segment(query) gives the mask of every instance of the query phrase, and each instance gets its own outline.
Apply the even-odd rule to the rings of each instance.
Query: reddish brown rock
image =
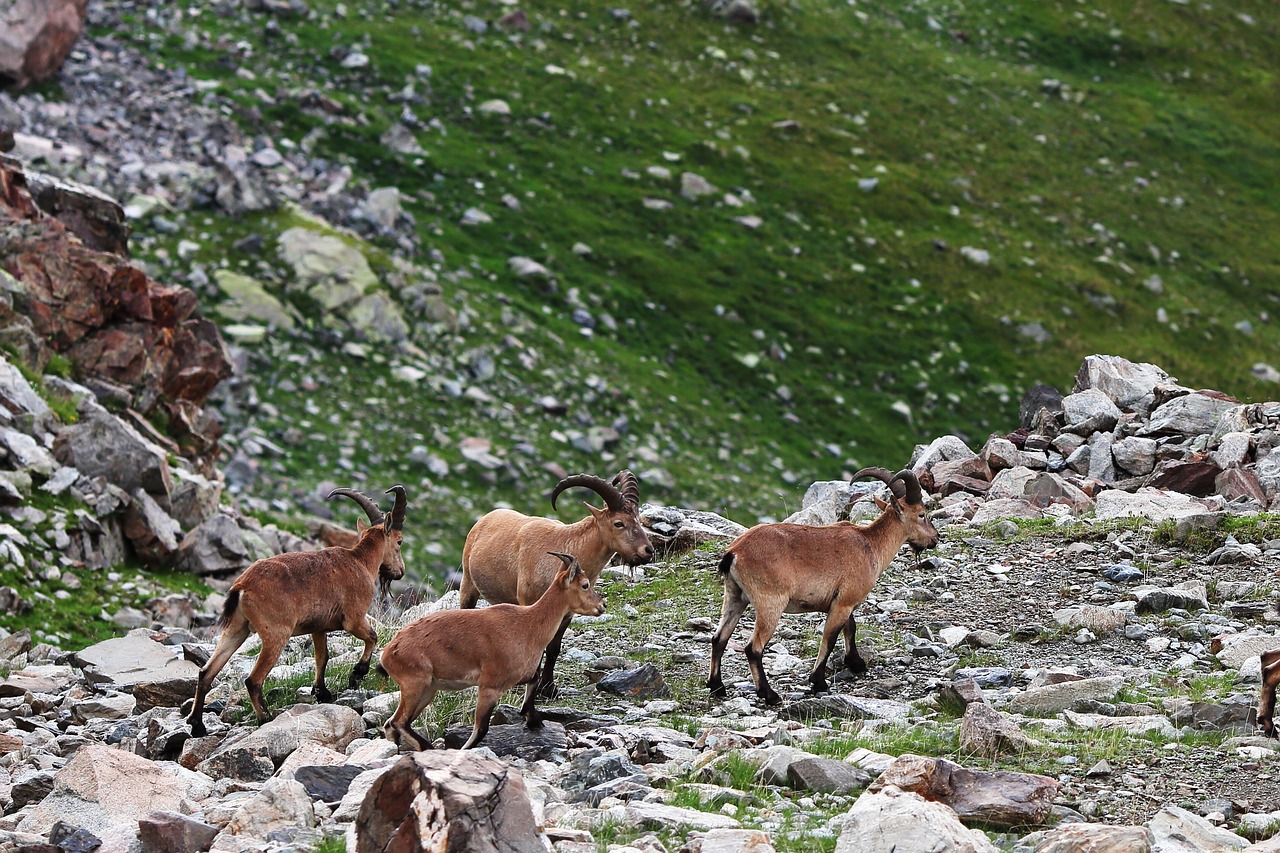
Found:
[[[1170,461],[1159,464],[1155,473],[1147,484],[1152,487],[1200,497],[1204,497],[1214,493],[1216,479],[1223,470],[1214,462],[1203,455],[1184,462]]]
[[[48,79],[57,73],[84,29],[87,0],[13,0],[0,5],[0,89],[9,86],[20,88]]]
[[[111,231],[114,222],[123,223],[123,214],[112,200],[87,191],[79,202],[76,187],[60,183],[56,190],[39,190],[48,180],[32,181],[14,161],[0,161],[0,265],[24,285],[14,307],[38,339],[72,359],[86,384],[104,383],[127,390],[126,403],[147,417],[163,413],[180,452],[207,466],[215,453],[220,426],[203,408],[207,395],[231,372],[226,350],[217,328],[197,313],[196,295],[186,288],[159,284],[122,256],[91,248],[86,239],[121,240],[126,232]],[[40,208],[33,190],[57,210],[74,212],[78,231]]]
[[[997,828],[1039,825],[1049,820],[1059,784],[1056,780],[1041,775],[1006,771],[972,771],[947,760],[904,754],[881,774],[868,790],[879,791],[891,786],[916,793],[928,800],[945,804],[953,810],[965,824]]]
[[[1254,472],[1238,468],[1233,468],[1222,471],[1214,480],[1214,491],[1229,502],[1241,497],[1247,497],[1255,500],[1264,507],[1269,503],[1266,494]]]

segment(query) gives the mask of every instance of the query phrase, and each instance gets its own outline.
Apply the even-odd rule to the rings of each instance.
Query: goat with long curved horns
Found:
[[[553,509],[560,494],[571,488],[589,488],[606,502],[603,510],[586,504],[591,515],[571,525],[543,517],[531,517],[510,509],[496,509],[481,517],[469,531],[463,550],[460,608],[474,608],[481,597],[493,604],[504,603],[531,605],[546,591],[561,569],[557,558],[548,556],[552,552],[575,554],[586,577],[593,583],[615,554],[628,566],[650,562],[654,555],[653,547],[639,519],[639,485],[634,473],[623,469],[609,482],[595,475],[579,474],[562,479],[550,493]],[[546,697],[555,695],[554,672],[564,633],[572,617],[568,615],[546,649],[546,659],[539,678],[528,689]]]
[[[333,700],[324,680],[328,657],[327,632],[344,630],[366,643],[361,657],[347,683],[354,689],[368,672],[377,637],[367,614],[378,586],[385,594],[391,582],[404,576],[404,566],[400,548],[407,501],[405,486],[397,485],[387,491],[395,495],[392,511],[385,515],[369,497],[354,489],[334,489],[328,497],[344,496],[358,503],[370,521],[357,520],[359,539],[354,548],[333,547],[311,552],[290,552],[257,561],[248,567],[232,585],[218,623],[223,631],[211,658],[201,671],[189,723],[194,736],[204,736],[203,714],[205,699],[214,679],[253,631],[261,637],[261,652],[245,684],[259,723],[269,719],[262,695],[263,682],[291,637],[310,633],[314,644],[316,673],[313,692],[321,703]]]
[[[756,608],[755,629],[746,653],[758,695],[771,705],[782,700],[769,685],[763,666],[763,653],[783,613],[827,612],[817,659],[808,679],[816,693],[827,690],[825,668],[838,634],[844,632],[846,651],[843,665],[854,673],[865,672],[867,667],[857,651],[854,613],[905,542],[918,550],[936,546],[939,534],[926,517],[920,485],[914,474],[906,469],[893,475],[885,468],[864,468],[852,477],[872,476],[885,482],[891,490],[890,500],[874,499],[883,512],[871,525],[861,526],[846,521],[824,527],[782,523],[756,525],[733,541],[718,565],[725,585],[721,622],[713,638],[711,668],[707,685],[714,697],[725,694],[720,662],[734,629],[748,604]]]

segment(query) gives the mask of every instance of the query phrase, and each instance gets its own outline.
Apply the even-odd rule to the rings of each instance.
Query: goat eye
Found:
[[[623,529],[625,526],[623,522],[619,521],[615,521],[614,526],[618,529]]]

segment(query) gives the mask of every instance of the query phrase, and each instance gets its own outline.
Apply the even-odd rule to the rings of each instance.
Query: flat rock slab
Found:
[[[679,827],[701,831],[709,831],[717,829],[738,829],[742,825],[735,819],[723,814],[705,812],[657,803],[640,801],[608,809],[605,813],[606,818],[618,818],[623,825],[644,829],[663,830]]]
[[[1007,707],[1008,711],[1033,716],[1049,716],[1062,712],[1079,699],[1109,700],[1115,697],[1125,684],[1124,676],[1107,676],[1068,681],[1032,688],[1011,698]]]
[[[1051,818],[1053,801],[1061,785],[1056,780],[1035,774],[1001,771],[974,771],[943,759],[904,754],[884,771],[868,790],[881,791],[891,786],[916,793],[928,800],[945,804],[967,824],[998,828],[1040,825]]]
[[[846,719],[875,719],[904,722],[909,718],[911,708],[908,704],[892,700],[850,696],[843,694],[832,694],[824,696],[810,697],[786,705],[778,711],[779,716],[788,719],[805,720],[823,717],[834,717]]]
[[[531,761],[556,759],[563,760],[568,746],[568,739],[565,727],[558,722],[544,721],[541,727],[533,729],[526,727],[523,723],[491,726],[480,744],[500,756],[512,756]],[[445,732],[444,738],[446,749],[460,749],[472,733],[472,726],[455,726]]]
[[[189,682],[193,693],[200,669],[192,663],[183,659],[179,647],[162,645],[142,636],[133,635],[102,641],[75,654],[75,662],[84,672],[86,678],[94,685],[108,685],[123,689],[130,689],[139,684],[153,684],[169,682]]]
[[[348,707],[330,704],[320,705],[298,704],[283,711],[274,719],[255,730],[248,731],[241,737],[227,740],[211,754],[210,760],[230,751],[254,752],[261,750],[277,768],[302,743],[310,742],[342,752],[353,740],[364,735],[364,722],[356,711]]]

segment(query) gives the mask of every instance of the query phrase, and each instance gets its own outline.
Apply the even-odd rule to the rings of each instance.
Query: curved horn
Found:
[[[879,467],[868,467],[860,470],[853,475],[852,480],[856,480],[864,476],[872,476],[887,484],[896,498],[905,499],[908,490],[905,482],[901,485],[896,485],[904,473],[914,480],[914,476],[905,471],[895,475],[885,468]],[[917,495],[919,487],[917,482]]]
[[[635,474],[629,470],[622,470],[615,475],[612,482],[621,492],[625,501],[635,508],[639,508],[639,487],[638,480]]]
[[[386,491],[388,495],[394,492],[396,497],[395,505],[391,507],[391,530],[400,530],[404,528],[404,510],[409,502],[409,498],[402,485],[397,483]]]
[[[905,497],[906,502],[912,504],[918,504],[922,503],[922,491],[918,479],[914,473],[908,470],[904,469],[895,474],[890,482],[890,487],[895,482],[901,481],[905,486],[905,496],[900,495],[899,497]]]
[[[564,564],[564,568],[568,568],[575,562],[575,558],[571,555],[558,552],[548,551],[547,553],[552,556],[559,558]]]
[[[356,502],[365,512],[373,526],[383,523],[384,515],[374,502],[366,495],[354,489],[339,488],[331,491],[327,497],[331,499],[336,496],[345,496]]]
[[[581,487],[589,489],[595,492],[603,499],[610,510],[617,512],[627,511],[629,507],[621,491],[610,483],[597,476],[585,474],[577,474],[563,479],[556,485],[551,494],[551,502],[554,510],[558,496],[567,489],[575,487]]]

